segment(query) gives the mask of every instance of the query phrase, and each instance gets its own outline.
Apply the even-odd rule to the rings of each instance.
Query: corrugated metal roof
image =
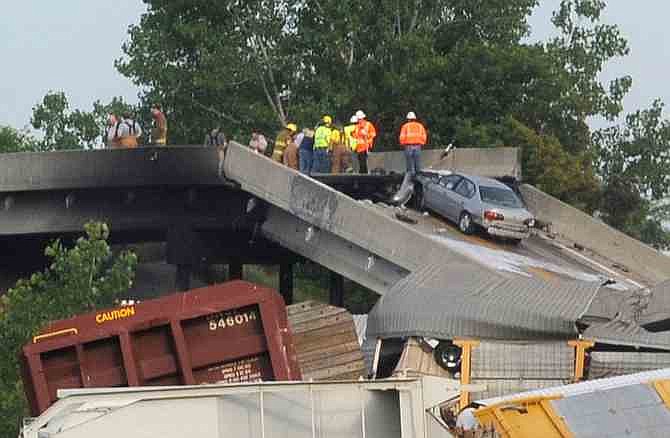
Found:
[[[575,323],[585,312],[599,288],[599,284],[575,281],[562,281],[550,282],[517,276],[509,278],[469,263],[436,264],[428,265],[406,277],[380,299],[370,314],[368,321],[368,336],[386,338],[394,337],[421,336],[443,339],[451,339],[455,337],[477,337],[493,339],[549,339],[573,337],[576,332]]]
[[[653,333],[646,330],[633,321],[616,319],[603,324],[593,324],[584,331],[583,336],[586,339],[601,343],[616,345],[621,345],[645,348],[655,348],[659,349],[670,350],[670,332],[665,332]]]
[[[670,368],[661,369],[603,379],[590,380],[574,384],[530,391],[526,392],[481,400],[477,402],[488,406],[489,405],[516,400],[529,398],[557,396],[570,397],[600,391],[605,391],[617,388],[660,380],[670,379]]]

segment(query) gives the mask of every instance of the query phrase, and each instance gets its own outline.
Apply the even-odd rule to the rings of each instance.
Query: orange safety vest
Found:
[[[358,123],[354,132],[354,137],[356,140],[356,151],[360,153],[369,151],[372,147],[374,143],[374,140],[377,134],[375,127],[372,123],[362,118]]]
[[[417,145],[424,146],[427,141],[427,135],[426,131],[424,127],[420,122],[414,121],[409,121],[402,126],[400,134],[400,144],[404,146]]]

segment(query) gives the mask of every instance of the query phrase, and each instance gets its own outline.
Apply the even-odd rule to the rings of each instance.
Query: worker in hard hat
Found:
[[[288,141],[287,146],[284,152],[283,157],[283,164],[295,170],[299,170],[299,157],[298,148],[295,139],[297,131],[298,130],[296,125],[291,123],[288,126],[292,133],[291,137]]]
[[[322,124],[316,129],[314,139],[314,152],[311,173],[328,173],[330,170],[330,159],[329,155],[331,142],[330,141],[332,126],[332,117],[326,114],[322,119]]]
[[[351,167],[351,153],[345,143],[345,138],[343,130],[336,126],[331,129],[330,146],[332,153],[332,158],[331,173],[336,174],[342,173]]]
[[[355,115],[358,120],[356,128],[354,131],[354,137],[356,140],[356,148],[359,165],[359,172],[363,174],[368,174],[367,163],[367,158],[368,152],[372,149],[377,133],[373,124],[367,120],[366,114],[362,110],[358,110]]]
[[[427,142],[427,132],[423,124],[418,121],[415,113],[411,111],[406,116],[407,121],[401,127],[399,139],[400,145],[403,147],[406,160],[406,165],[407,173],[413,176],[417,174],[421,169],[420,160],[421,162],[421,151]]]
[[[272,155],[272,159],[277,162],[283,163],[283,155],[289,143],[293,140],[293,136],[297,131],[297,126],[293,123],[288,123],[279,133],[276,138]]]

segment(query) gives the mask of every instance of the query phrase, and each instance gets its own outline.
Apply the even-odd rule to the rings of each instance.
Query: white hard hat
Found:
[[[415,120],[417,118],[415,113],[410,111],[407,115],[406,118],[409,120]]]
[[[356,118],[359,119],[365,119],[366,117],[365,113],[361,110],[358,110],[355,115]]]
[[[353,115],[350,119],[350,123],[354,124],[358,122],[358,117],[355,115]]]

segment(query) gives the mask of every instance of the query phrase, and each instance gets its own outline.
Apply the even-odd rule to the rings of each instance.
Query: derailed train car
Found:
[[[294,348],[285,305],[280,295],[273,290],[242,281],[198,289],[132,305],[92,312],[52,323],[21,350],[23,380],[32,415],[38,415],[54,402],[58,389],[108,387],[184,385],[211,383],[236,383],[275,380],[300,380],[301,375]]]

